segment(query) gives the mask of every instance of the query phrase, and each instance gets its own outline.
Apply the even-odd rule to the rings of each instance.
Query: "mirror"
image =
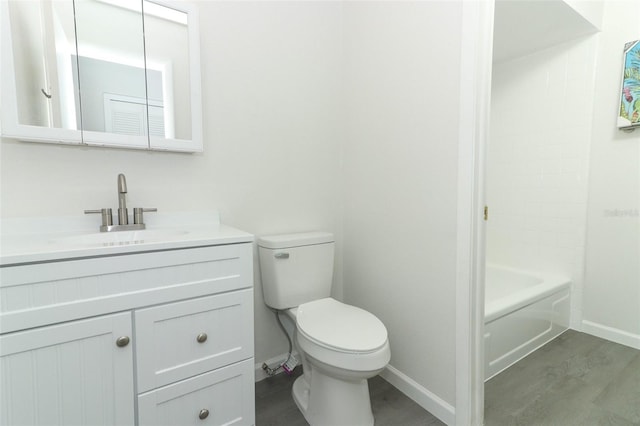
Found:
[[[180,9],[173,7],[173,3],[159,0],[143,0],[147,80],[147,91],[149,99],[149,117],[150,143],[152,148],[188,151],[202,151],[202,128],[198,21],[196,11],[186,4],[180,4]]]
[[[144,14],[144,25],[146,38],[147,80],[147,89],[149,100],[150,136],[178,139],[191,139],[191,112],[189,62],[189,47],[188,18],[187,13],[145,0],[143,4]]]
[[[72,59],[76,52],[75,41],[73,1],[61,0],[53,2],[27,1],[8,1],[8,13],[11,24],[11,46],[13,65],[15,71],[16,113],[18,123],[24,125],[78,130],[80,124],[77,118],[77,100],[74,95],[72,77],[77,71],[76,62]]]
[[[10,0],[0,5],[3,15],[3,37],[8,32],[10,43],[3,42],[3,75],[10,75],[15,81],[14,87],[2,81],[3,98],[12,98],[16,104],[3,102],[3,135],[23,140],[179,151],[202,151],[199,47],[196,15],[192,5],[161,0],[41,0],[32,1]],[[16,126],[5,126],[5,122],[16,122]],[[10,22],[10,32],[4,28],[6,22]]]
[[[75,6],[78,73],[74,80],[74,90],[79,94],[80,104],[78,119],[81,123],[84,141],[88,143],[104,143],[132,145],[144,148],[148,146],[147,96],[145,70],[145,53],[142,12],[142,1],[82,0],[75,0]],[[110,133],[107,139],[103,133]]]

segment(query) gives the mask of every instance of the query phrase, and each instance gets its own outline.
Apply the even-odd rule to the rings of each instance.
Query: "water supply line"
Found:
[[[282,311],[273,309],[279,327],[285,335],[287,339],[288,343],[288,354],[286,360],[278,365],[277,367],[270,367],[265,363],[262,364],[262,368],[268,376],[273,376],[279,372],[282,368],[287,374],[291,375],[297,364],[297,360],[292,355],[293,346],[291,338],[285,328],[281,320],[280,315]]]

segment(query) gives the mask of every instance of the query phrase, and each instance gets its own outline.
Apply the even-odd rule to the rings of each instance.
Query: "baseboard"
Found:
[[[448,425],[455,425],[455,411],[454,407],[431,392],[389,364],[380,375],[391,384],[426,410]]]
[[[264,371],[262,367],[263,363],[265,363],[271,367],[279,364],[286,360],[288,353],[284,353],[277,356],[264,361],[259,362],[255,364],[254,369],[254,373],[255,383],[265,379],[270,376]],[[296,351],[294,350],[293,355],[298,361],[300,364],[300,360]]]
[[[586,320],[582,320],[582,324],[581,331],[604,339],[640,350],[640,335],[627,332],[622,330]]]

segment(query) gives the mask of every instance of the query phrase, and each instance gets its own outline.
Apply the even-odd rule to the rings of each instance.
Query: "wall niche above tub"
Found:
[[[0,19],[2,35],[1,57],[2,105],[2,136],[24,141],[171,151],[198,152],[203,151],[199,38],[197,10],[190,3],[160,0],[43,0],[33,1],[10,0],[0,3]]]

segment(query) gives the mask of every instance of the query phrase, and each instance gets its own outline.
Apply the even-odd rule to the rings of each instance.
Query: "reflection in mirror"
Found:
[[[188,19],[187,13],[147,0],[143,0],[147,69],[147,79],[149,99],[149,124],[151,136],[162,136],[173,139],[188,140],[192,139],[190,61]]]
[[[4,77],[0,81],[6,100],[1,111],[3,119],[2,135],[28,141],[97,145],[192,152],[202,151],[202,127],[198,20],[195,6],[187,2],[163,0],[0,0],[2,72]]]
[[[73,56],[75,52],[74,12],[72,0],[44,1],[30,1],[10,0],[8,4],[12,39],[12,46],[14,65],[18,124],[67,129],[79,129],[77,118],[72,78],[77,69]]]
[[[78,71],[75,88],[80,95],[81,114],[79,111],[76,119],[81,120],[83,131],[105,132],[141,136],[147,135],[148,122],[146,97],[144,44],[141,0],[75,0]]]

